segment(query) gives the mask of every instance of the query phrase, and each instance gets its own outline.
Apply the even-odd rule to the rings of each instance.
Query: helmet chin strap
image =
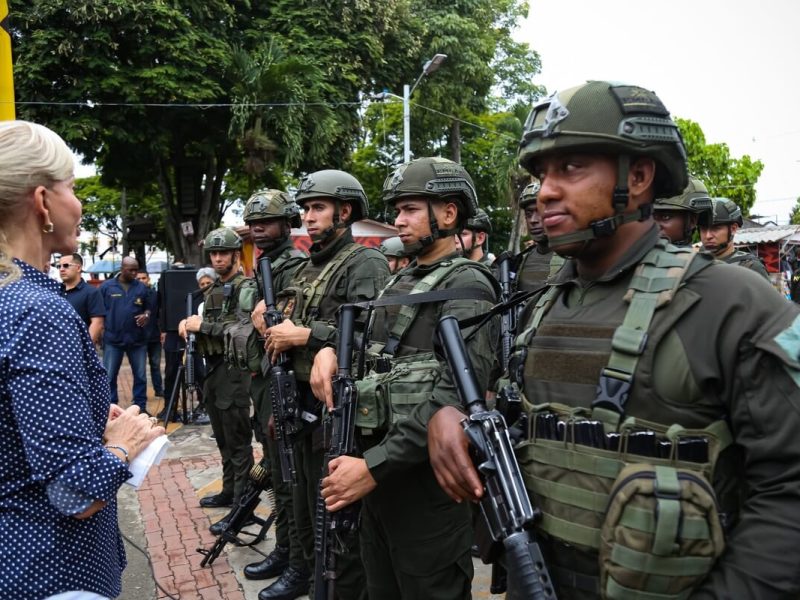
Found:
[[[617,179],[612,198],[612,204],[615,214],[610,217],[594,221],[587,228],[568,234],[548,238],[548,245],[552,249],[565,245],[581,242],[588,242],[595,239],[613,236],[620,226],[632,222],[646,220],[652,213],[652,204],[645,204],[630,212],[625,212],[629,198],[627,183],[630,164],[630,156],[624,155],[619,157]]]
[[[436,240],[456,235],[460,232],[457,228],[447,229],[440,229],[433,212],[430,200],[427,202],[429,222],[430,235],[420,238],[417,242],[407,245],[404,244],[404,249],[407,254],[414,256],[422,256],[428,252],[430,248]]]
[[[334,210],[332,226],[327,228],[318,234],[311,236],[313,242],[323,242],[327,241],[335,235],[336,230],[347,228],[347,223],[340,220],[340,201],[336,199]]]
[[[731,224],[727,224],[727,230],[728,234],[727,239],[723,244],[718,245],[716,250],[715,255],[719,255],[726,251],[730,245],[732,240],[732,228]]]

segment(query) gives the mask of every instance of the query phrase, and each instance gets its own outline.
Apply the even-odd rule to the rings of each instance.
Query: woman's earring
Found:
[[[52,222],[48,222],[41,228],[42,232],[48,234],[53,233],[54,229],[54,226]]]

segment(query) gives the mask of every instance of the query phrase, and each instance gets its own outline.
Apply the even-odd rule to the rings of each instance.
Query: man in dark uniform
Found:
[[[763,263],[758,257],[748,252],[737,250],[734,245],[735,234],[743,223],[742,213],[739,207],[729,199],[721,198],[714,198],[713,203],[713,211],[700,216],[699,227],[703,249],[720,261],[745,267],[769,279],[769,276]]]
[[[245,578],[257,580],[279,577],[290,564],[298,571],[306,568],[302,548],[298,542],[292,506],[292,486],[282,480],[278,451],[274,437],[268,430],[268,424],[272,415],[272,404],[270,392],[270,382],[259,369],[252,372],[251,395],[254,405],[255,435],[269,459],[272,470],[272,484],[275,495],[275,549],[263,560],[246,566],[244,572]],[[253,243],[261,252],[259,259],[265,257],[270,260],[274,291],[276,294],[285,288],[295,272],[306,260],[306,255],[292,245],[291,228],[301,226],[300,209],[288,193],[274,189],[263,189],[255,192],[246,203],[243,214],[243,220],[249,227]],[[265,330],[264,313],[265,307],[262,299],[257,305],[252,316],[254,326],[263,334]],[[260,298],[262,287],[258,269],[255,274],[259,281],[258,290]],[[260,363],[263,356],[263,345],[256,361]]]
[[[106,309],[100,290],[85,282],[82,277],[82,270],[83,260],[79,253],[63,255],[58,262],[59,275],[65,287],[66,298],[81,317],[87,326],[91,339],[95,345],[99,345],[102,338],[104,320]]]
[[[492,260],[488,253],[488,238],[492,231],[491,221],[487,213],[482,209],[478,208],[474,216],[468,219],[466,225],[456,236],[456,242],[459,248],[461,248],[464,256],[469,259],[490,266],[492,265]]]
[[[310,258],[295,274],[281,295],[284,313],[291,318],[266,331],[267,349],[273,359],[282,352],[291,351],[305,427],[298,435],[294,445],[298,483],[293,489],[293,504],[299,539],[306,561],[306,570],[287,568],[279,579],[259,594],[260,600],[291,599],[307,593],[314,564],[314,521],[320,476],[325,450],[321,419],[322,404],[312,393],[308,380],[314,355],[323,347],[334,342],[336,333],[335,320],[338,308],[343,304],[374,299],[389,275],[386,258],[375,249],[366,248],[353,242],[351,224],[368,216],[367,198],[360,183],[350,174],[337,170],[322,170],[303,177],[295,201],[304,208],[303,222],[314,243],[310,249]],[[348,555],[340,557],[337,578],[337,593],[341,599],[362,598],[364,593],[364,576],[356,548]]]
[[[672,243],[677,246],[691,246],[693,235],[697,227],[698,220],[703,214],[706,221],[714,209],[711,200],[704,184],[698,178],[690,177],[689,183],[683,192],[679,195],[668,198],[658,198],[654,201],[653,210],[653,216],[663,235]]]
[[[204,405],[210,419],[216,443],[221,454],[223,475],[221,493],[200,499],[200,507],[226,507],[235,506],[244,490],[253,461],[251,442],[252,436],[250,417],[250,375],[224,361],[224,335],[226,326],[249,316],[255,305],[255,285],[240,272],[240,255],[243,241],[232,228],[219,228],[209,233],[204,240],[204,251],[209,256],[212,267],[219,277],[205,297],[203,315],[192,315],[179,323],[179,332],[184,339],[188,332],[196,332],[198,349],[206,361],[206,376],[203,386]],[[230,513],[210,527],[213,534],[219,534],[227,523]]]
[[[444,158],[420,158],[397,168],[384,185],[384,200],[396,210],[395,222],[407,253],[416,257],[408,268],[393,277],[381,293],[381,300],[398,296],[398,304],[381,309],[371,327],[372,349],[381,348],[375,367],[359,385],[359,447],[364,449],[363,458],[344,456],[333,460],[322,490],[329,510],[338,510],[363,497],[360,537],[369,597],[383,600],[428,598],[455,599],[470,598],[472,526],[470,505],[451,502],[439,488],[428,461],[426,423],[431,398],[445,396],[455,403],[455,387],[433,352],[433,331],[442,315],[454,315],[461,319],[485,313],[497,299],[497,288],[488,267],[460,256],[453,233],[462,229],[467,218],[477,213],[477,198],[472,179],[462,166]],[[486,387],[495,354],[485,350],[497,346],[497,321],[493,321],[468,342],[468,348],[480,383]],[[316,394],[331,403],[331,378],[338,366],[334,351],[326,347],[316,357],[312,381]],[[409,293],[451,292],[450,298],[409,306],[402,301]],[[374,393],[378,384],[385,393]]]
[[[676,195],[687,185],[685,150],[678,130],[657,95],[640,87],[604,82],[591,82],[556,94],[532,109],[521,144],[520,163],[542,182],[538,203],[551,247],[569,259],[543,295],[529,304],[516,340],[517,360],[510,372],[525,395],[533,435],[516,448],[527,487],[543,512],[537,527],[558,598],[640,597],[745,598],[759,600],[799,597],[800,556],[793,550],[800,542],[796,508],[800,499],[800,355],[798,307],[774,294],[762,277],[664,242],[649,212],[654,198]],[[482,494],[480,482],[470,463],[459,421],[464,415],[454,407],[442,407],[429,423],[431,458],[442,485],[453,498],[473,499]],[[633,481],[624,474],[649,473],[649,498],[611,524],[610,501],[624,501],[614,491]],[[707,498],[706,510],[690,515],[689,482]],[[574,428],[568,433],[556,424],[569,422],[592,430],[590,437],[573,444]],[[636,550],[625,545],[626,539],[641,542]]]
[[[103,359],[111,387],[111,402],[118,403],[117,379],[123,356],[127,355],[133,375],[133,403],[140,407],[141,412],[146,412],[147,395],[146,356],[147,337],[145,328],[150,319],[151,312],[154,308],[147,288],[135,279],[139,268],[138,261],[132,257],[123,257],[120,272],[116,277],[104,282],[100,288],[106,309],[103,340]]]
[[[150,370],[151,380],[154,392],[154,396],[164,398],[164,382],[161,371],[161,356],[162,352],[161,333],[159,327],[160,318],[159,315],[160,304],[157,290],[151,285],[149,274],[145,271],[138,271],[136,279],[148,288],[152,310],[151,316],[146,327],[147,333],[147,356]]]

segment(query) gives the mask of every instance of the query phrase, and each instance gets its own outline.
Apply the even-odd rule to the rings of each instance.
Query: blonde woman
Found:
[[[150,441],[163,432],[135,407],[126,410],[110,406],[108,382],[84,323],[62,294],[61,285],[47,276],[51,255],[75,252],[82,207],[73,190],[74,161],[68,148],[58,135],[43,126],[23,121],[0,122],[0,429],[0,589],[5,598],[96,600],[118,596],[125,557],[117,522],[116,493],[130,475],[128,464]]]

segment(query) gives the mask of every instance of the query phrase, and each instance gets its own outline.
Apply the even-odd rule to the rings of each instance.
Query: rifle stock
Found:
[[[328,463],[341,455],[356,455],[355,425],[358,396],[357,389],[352,374],[352,352],[356,307],[352,305],[344,305],[340,308],[339,321],[339,337],[337,347],[338,371],[333,380],[334,405],[327,420],[331,428],[330,445],[323,464],[323,478],[328,472]],[[360,501],[333,513],[328,512],[321,494],[321,483],[317,501],[315,527],[315,547],[314,600],[334,600],[335,594],[337,555],[346,552],[358,530],[360,511]]]
[[[240,546],[251,545],[261,541],[275,518],[274,509],[264,524],[261,532],[254,541],[248,544],[243,543],[238,537],[244,525],[253,516],[254,512],[260,501],[261,492],[267,490],[270,494],[272,486],[272,481],[266,457],[260,463],[253,466],[249,474],[249,479],[237,505],[233,511],[227,525],[223,530],[212,547],[208,550],[201,548],[196,549],[205,556],[201,563],[201,567],[211,566],[228,543],[233,543]]]
[[[470,415],[462,422],[471,446],[473,461],[484,483],[484,494],[480,504],[487,528],[495,547],[482,555],[486,563],[493,552],[500,550],[496,545],[501,544],[504,550],[508,583],[508,600],[556,600],[555,592],[532,528],[538,513],[532,505],[526,490],[503,415],[495,410],[489,412],[484,401],[484,395],[478,384],[472,364],[466,350],[457,319],[452,316],[445,316],[438,322],[437,333],[455,383],[460,401]]]
[[[196,341],[196,335],[193,331],[188,333],[186,342],[185,359],[185,381],[187,389],[191,392],[196,391],[197,385],[195,367]],[[186,318],[192,316],[193,312],[193,293],[188,293],[186,300]]]
[[[297,484],[297,475],[293,451],[293,440],[300,428],[296,380],[288,355],[282,352],[273,365],[266,355],[262,364],[263,375],[269,378],[270,386],[270,394],[275,424],[275,432],[282,480],[287,483]],[[283,322],[283,315],[276,307],[270,259],[263,257],[259,261],[262,289],[266,310],[264,317],[267,327],[275,326]]]

